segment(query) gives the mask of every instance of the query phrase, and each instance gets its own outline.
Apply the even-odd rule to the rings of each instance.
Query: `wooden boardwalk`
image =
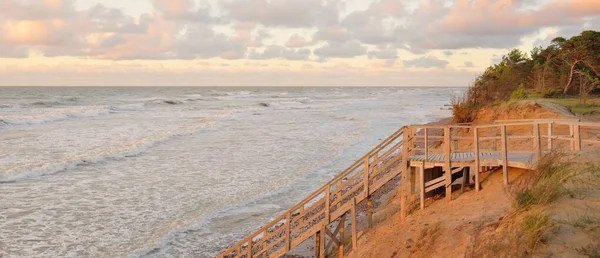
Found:
[[[424,200],[429,192],[445,189],[446,199],[452,201],[452,186],[462,173],[462,186],[473,183],[476,191],[480,190],[479,174],[487,168],[501,166],[504,177],[504,184],[508,186],[508,167],[530,169],[534,167],[536,162],[547,152],[558,150],[565,151],[584,151],[592,145],[600,143],[600,123],[582,123],[577,120],[516,120],[500,121],[487,125],[454,125],[440,126],[418,125],[406,126],[398,130],[319,189],[269,223],[225,250],[219,257],[238,257],[242,258],[267,257],[280,257],[307,241],[314,243],[315,257],[324,257],[334,249],[339,257],[343,257],[346,249],[346,240],[350,240],[351,249],[357,248],[357,205],[362,202],[366,204],[366,218],[368,226],[372,227],[373,203],[373,195],[395,178],[401,177],[399,193],[402,215],[407,216],[409,199],[419,198],[421,207],[425,209]],[[351,226],[347,233],[346,226]]]
[[[536,163],[536,157],[535,153],[508,153],[508,161],[511,163],[520,165],[519,168],[529,168]],[[452,163],[471,163],[475,161],[475,156],[474,152],[458,152],[450,154],[450,159]],[[479,152],[479,158],[482,163],[495,164],[501,164],[502,160],[502,152]],[[444,163],[446,159],[445,154],[434,154],[428,157],[427,162],[436,164],[440,164]],[[415,161],[416,162],[423,161],[427,160],[425,155],[413,155],[408,158],[411,162]]]

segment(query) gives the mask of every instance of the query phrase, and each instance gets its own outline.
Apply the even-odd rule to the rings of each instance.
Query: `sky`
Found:
[[[490,65],[496,62],[513,47],[528,51],[537,46],[545,46],[556,36],[571,37],[585,30],[600,30],[600,0],[101,0],[0,0],[0,86],[312,86],[467,86]]]

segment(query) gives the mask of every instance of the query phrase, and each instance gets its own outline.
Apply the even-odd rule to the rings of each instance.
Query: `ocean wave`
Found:
[[[71,156],[52,163],[45,161],[23,164],[8,169],[0,175],[0,183],[10,183],[25,179],[54,174],[83,165],[95,164],[107,160],[134,157],[146,151],[157,144],[167,141],[173,138],[192,134],[213,125],[212,121],[206,120],[203,123],[177,132],[171,132],[145,137],[123,145],[81,154]]]
[[[146,101],[145,104],[148,105],[180,105],[185,103],[185,101],[180,99],[170,99],[154,98],[156,99],[151,99]]]
[[[54,108],[35,110],[17,110],[17,112],[11,112],[10,115],[4,115],[0,114],[0,120],[3,121],[4,127],[24,125],[43,124],[43,123],[54,122],[64,120],[71,118],[82,118],[99,116],[110,113],[110,107],[104,106],[91,106],[87,107],[76,107]]]
[[[62,103],[58,101],[37,101],[30,104],[32,106],[38,106],[51,107],[61,105]]]

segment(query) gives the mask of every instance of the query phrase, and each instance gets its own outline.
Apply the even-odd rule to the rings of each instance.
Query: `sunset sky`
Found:
[[[466,86],[478,74],[512,48],[517,47],[527,51],[538,45],[546,45],[556,36],[570,37],[586,29],[600,30],[600,0],[303,0],[13,0],[0,0],[0,86],[29,85],[136,86],[141,85],[260,86]]]

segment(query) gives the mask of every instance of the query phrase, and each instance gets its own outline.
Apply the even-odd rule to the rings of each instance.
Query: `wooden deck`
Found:
[[[325,257],[333,248],[337,248],[339,257],[344,257],[345,245],[351,245],[352,249],[357,248],[357,205],[362,202],[366,202],[366,217],[368,226],[372,227],[373,205],[373,197],[382,187],[395,178],[400,177],[400,199],[402,216],[407,216],[409,200],[415,197],[420,198],[421,208],[425,208],[424,201],[428,192],[445,189],[447,201],[452,201],[452,186],[457,179],[457,174],[462,173],[462,185],[466,186],[473,179],[475,191],[480,191],[479,175],[488,167],[502,167],[505,187],[509,184],[508,177],[509,167],[531,169],[544,153],[556,150],[577,152],[584,151],[592,145],[600,143],[600,123],[583,123],[578,120],[563,120],[542,119],[538,120],[512,120],[498,121],[488,125],[449,125],[441,126],[415,125],[402,127],[320,188],[263,227],[228,248],[218,258],[231,258],[280,257],[307,241],[314,243],[315,257]],[[346,221],[351,221],[349,233],[346,233]],[[348,236],[351,236],[351,244],[345,244]],[[524,146],[511,145],[514,141]]]
[[[535,165],[537,157],[535,153],[512,153],[508,153],[508,161],[511,167],[514,167],[528,169]],[[417,166],[424,161],[431,166],[443,166],[446,160],[446,154],[432,154],[427,157],[424,155],[413,155],[408,158],[413,166]],[[501,152],[479,152],[479,158],[482,166],[499,166],[503,160]],[[475,156],[474,152],[458,152],[454,153],[451,153],[450,158],[451,163],[458,165],[462,163],[465,165],[475,162]]]

